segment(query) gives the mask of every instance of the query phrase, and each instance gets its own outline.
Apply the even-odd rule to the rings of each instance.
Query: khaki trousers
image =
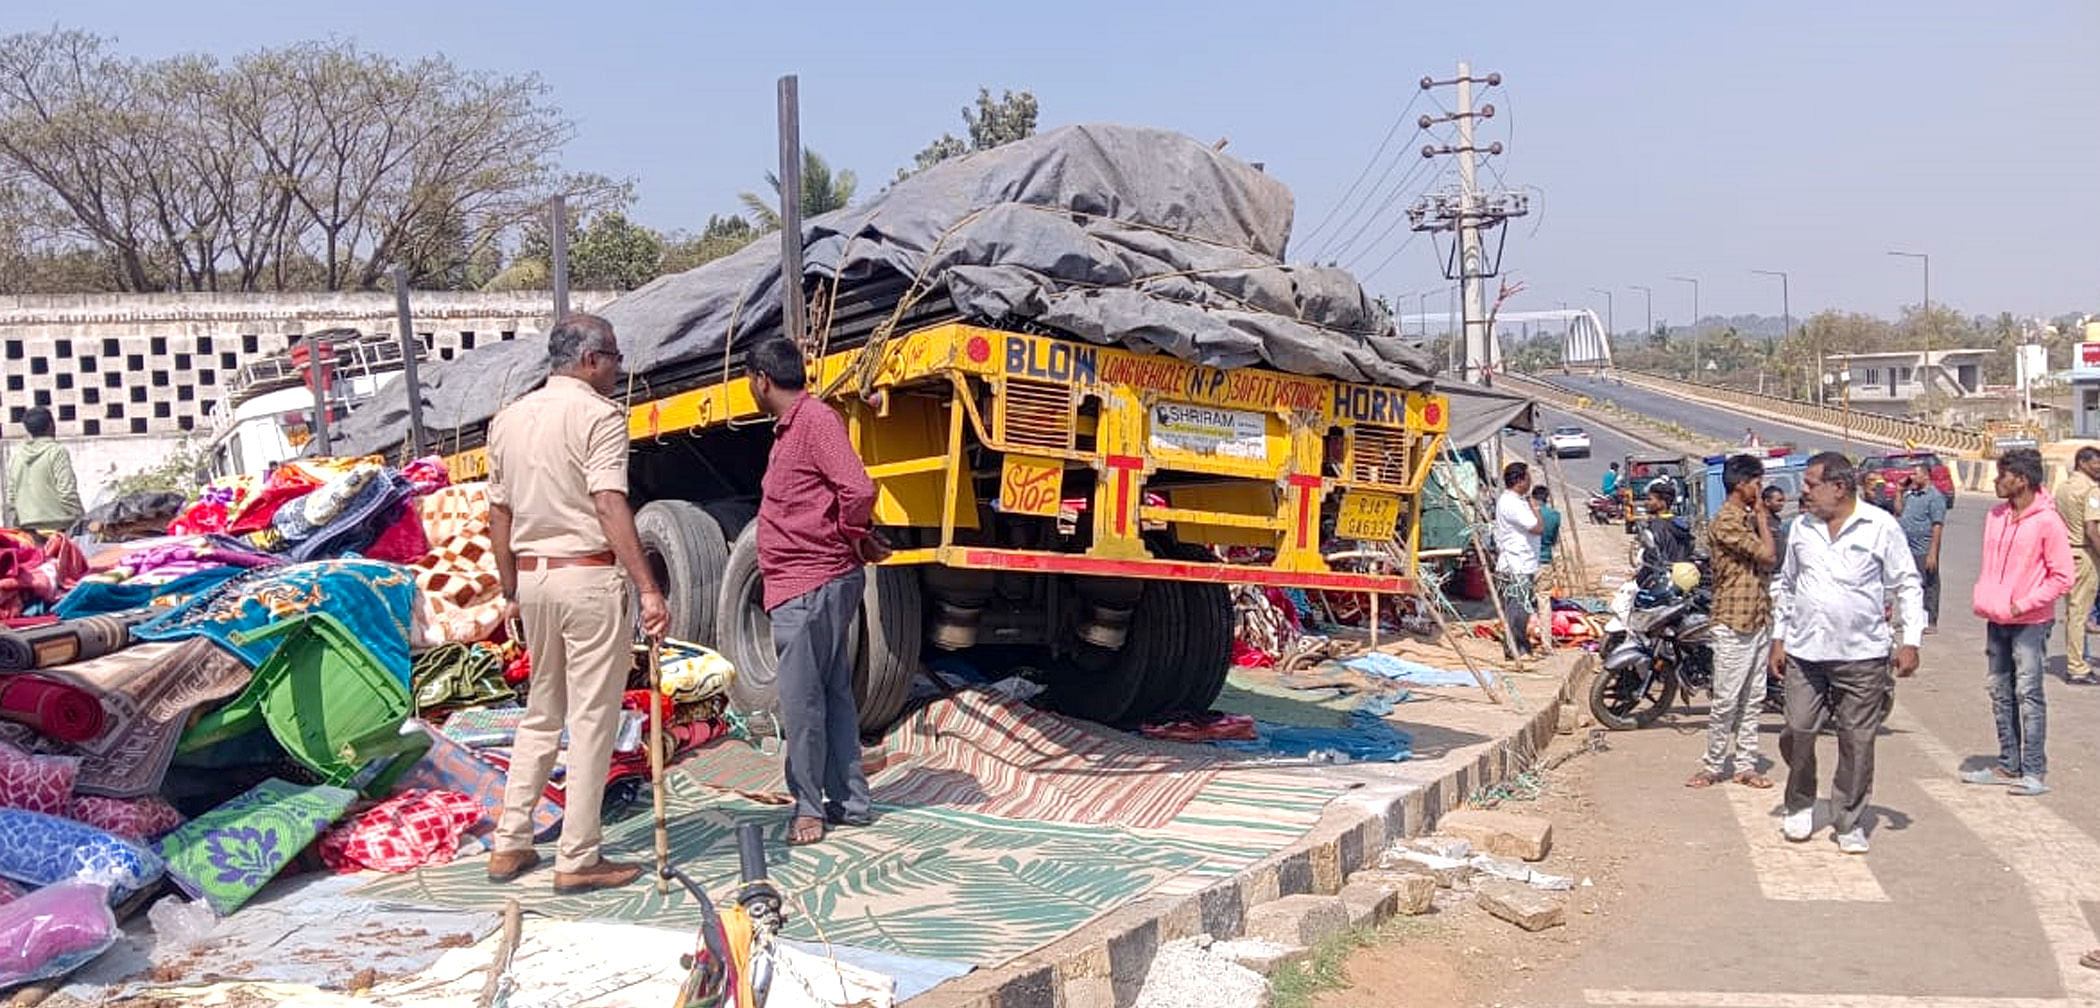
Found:
[[[532,846],[531,812],[542,794],[561,749],[561,735],[566,725],[570,740],[564,760],[565,808],[554,867],[557,872],[576,872],[599,862],[602,839],[601,808],[610,761],[622,719],[621,704],[632,659],[626,578],[615,567],[573,567],[519,573],[518,603],[531,665],[527,711],[514,744],[501,817],[492,845],[497,852],[519,850]]]
[[[2090,669],[2086,655],[2087,623],[2096,598],[2096,594],[2100,594],[2100,576],[2088,551],[2082,547],[2073,549],[2074,563],[2074,583],[2067,597],[2064,626],[2065,630],[2067,675],[2074,677],[2089,673]]]

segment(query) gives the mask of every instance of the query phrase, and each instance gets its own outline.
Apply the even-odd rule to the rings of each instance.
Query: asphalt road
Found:
[[[1598,829],[1641,838],[1611,912],[1617,923],[1563,964],[1526,979],[1516,974],[1500,1003],[1514,1005],[1710,1005],[1731,1008],[2041,1008],[2100,1004],[2100,973],[2077,966],[2079,952],[2100,945],[2100,770],[2092,753],[2100,732],[2100,688],[2068,686],[2062,679],[2060,627],[2048,683],[2051,795],[2016,799],[2000,788],[1962,785],[1955,773],[1997,751],[1982,676],[1984,626],[1969,610],[1969,587],[1977,580],[1983,506],[1953,511],[1945,536],[1942,629],[1926,639],[1920,673],[1899,685],[1895,714],[1879,740],[1870,855],[1839,855],[1825,826],[1805,845],[1778,838],[1778,793],[1729,784],[1700,791],[1684,788],[1704,745],[1704,702],[1646,731],[1613,733],[1595,768],[1597,823],[1557,822],[1556,830]],[[1746,420],[1718,409],[1640,393],[1621,402],[1721,436],[1740,432]],[[1766,716],[1765,757],[1777,762],[1776,717]],[[1832,738],[1820,745],[1825,791],[1835,756]],[[1759,424],[1766,440],[1785,434]]]
[[[1749,417],[1595,376],[1583,375],[1555,376],[1549,378],[1554,384],[1596,399],[1615,403],[1625,409],[1665,421],[1677,423],[1702,435],[1734,442],[1743,439],[1747,428],[1754,429],[1766,444],[1790,442],[1804,450],[1844,449],[1844,436],[1793,427],[1763,419]],[[1854,441],[1854,454],[1872,442]]]

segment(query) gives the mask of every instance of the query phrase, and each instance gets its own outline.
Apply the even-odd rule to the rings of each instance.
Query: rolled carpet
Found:
[[[18,674],[0,677],[0,719],[18,722],[51,739],[74,744],[90,741],[102,735],[105,724],[105,714],[101,703],[94,693],[79,686],[34,675]]]
[[[100,657],[121,649],[131,642],[131,627],[154,616],[154,610],[144,608],[62,621],[36,627],[0,630],[0,672],[45,668]]]

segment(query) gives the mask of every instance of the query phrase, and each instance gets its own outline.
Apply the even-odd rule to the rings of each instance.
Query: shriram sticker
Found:
[[[1154,408],[1150,438],[1152,450],[1243,459],[1262,459],[1266,457],[1266,421],[1261,413],[1179,404],[1157,404]]]

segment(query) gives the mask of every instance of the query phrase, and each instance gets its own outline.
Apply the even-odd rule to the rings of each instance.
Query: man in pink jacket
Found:
[[[1973,611],[1987,621],[1987,683],[2001,752],[1996,766],[1961,772],[1966,783],[2009,785],[2012,795],[2044,795],[2046,710],[2043,682],[2046,653],[2057,599],[2068,592],[2073,582],[2072,561],[2064,522],[2052,504],[2037,493],[2044,482],[2042,459],[2033,448],[2007,451],[1997,462],[1995,492],[2004,502],[1992,508],[1986,517],[1980,577],[1973,591]]]

